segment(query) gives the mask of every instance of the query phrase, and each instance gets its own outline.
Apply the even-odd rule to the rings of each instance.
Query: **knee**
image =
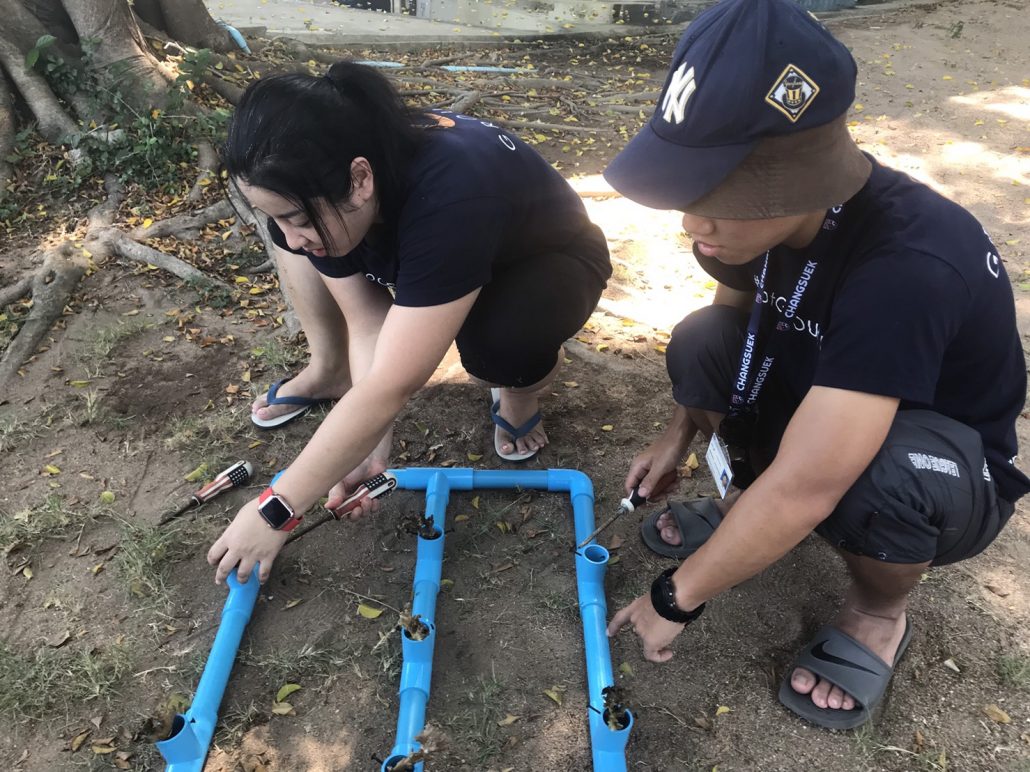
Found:
[[[710,305],[689,314],[674,327],[666,352],[666,360],[669,373],[674,383],[682,379],[683,374],[701,368],[705,373],[723,369],[728,359],[733,359],[739,352],[746,315],[738,309],[723,305]]]

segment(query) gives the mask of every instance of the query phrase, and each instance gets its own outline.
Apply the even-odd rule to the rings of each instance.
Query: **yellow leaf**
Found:
[[[174,342],[175,338],[171,335],[167,335],[162,338],[163,342]]]
[[[281,703],[289,696],[302,688],[301,685],[293,683],[285,683],[278,691],[276,695],[276,702]]]
[[[264,442],[260,440],[255,440],[248,445],[248,449],[253,449],[260,446],[264,444]]]
[[[475,496],[472,501],[472,506],[473,508],[478,510],[479,508],[480,498],[479,496]]]
[[[290,715],[293,711],[293,707],[290,703],[282,702],[274,702],[271,711],[277,715]]]
[[[609,432],[613,430],[614,426],[610,424],[606,424],[601,426],[601,430],[605,432]]]
[[[61,473],[60,468],[52,464],[48,464],[42,469],[46,474],[50,476],[55,476]]]
[[[470,518],[468,515],[462,514],[454,517],[454,522],[457,523],[468,521]]]
[[[609,348],[608,344],[603,343],[596,345],[596,350],[599,352],[603,352]]]
[[[853,106],[854,111],[857,112],[862,112],[864,109],[864,105],[860,103],[855,103]]]
[[[114,503],[115,499],[115,495],[112,491],[106,490],[101,493],[99,498],[101,503],[109,505]]]
[[[620,664],[618,669],[621,674],[628,677],[634,675],[633,670],[631,666],[628,662],[624,662]]]
[[[34,575],[32,570],[30,566],[26,566],[22,569],[22,573],[27,580],[31,580]]]
[[[95,743],[91,745],[91,750],[98,755],[104,755],[112,753],[116,750],[115,746],[108,744],[103,744]]]
[[[70,385],[77,388],[83,388],[90,385],[91,381],[87,380],[73,380],[69,382],[69,386]]]
[[[562,384],[568,388],[577,388],[578,386],[578,382],[574,381],[564,381]]]
[[[497,725],[502,727],[509,726],[515,722],[519,720],[520,717],[513,715],[509,713],[503,719],[496,721]]]
[[[367,619],[376,619],[383,613],[384,609],[371,606],[364,603],[358,604],[358,611],[361,616]]]
[[[142,225],[144,229],[151,227],[154,221],[152,218],[148,217],[143,220]]]
[[[483,457],[483,455],[470,452],[468,452],[467,457],[469,461],[474,462],[481,460]]]
[[[70,749],[73,753],[80,749],[92,730],[87,729],[74,737],[70,745]]]
[[[689,469],[694,470],[699,469],[699,462],[696,453],[691,453],[686,460],[685,464]]]
[[[730,708],[726,706],[718,706],[715,712],[715,715],[718,716],[731,712]]]
[[[257,286],[249,288],[249,295],[259,295],[264,293],[266,291],[262,288]]]
[[[440,580],[440,587],[445,588],[450,587],[454,585],[454,581],[448,578],[444,578]]]
[[[496,527],[500,530],[502,534],[506,534],[510,532],[511,528],[510,524],[506,521],[502,520],[495,523]]]
[[[983,707],[984,714],[997,723],[1006,724],[1011,723],[1011,718],[1005,711],[995,704],[990,704]]]
[[[204,477],[208,469],[207,462],[201,464],[191,472],[184,476],[184,480],[188,482],[196,482]]]
[[[303,599],[290,599],[285,605],[284,609],[289,609],[295,607],[303,602]],[[283,698],[277,698],[281,700]]]
[[[240,284],[245,284],[250,283],[249,277],[243,276],[236,276],[235,279],[235,283]]]
[[[942,80],[949,81],[953,79],[952,76],[948,75],[944,75],[942,78]]]
[[[93,575],[99,574],[104,568],[104,563],[99,563],[94,565],[90,570]]]
[[[543,690],[543,694],[545,695],[558,705],[561,706],[563,702],[563,697],[564,687],[554,686],[552,688]]]
[[[664,345],[661,344],[654,346],[654,350],[659,353],[664,354],[666,353],[667,347]]]

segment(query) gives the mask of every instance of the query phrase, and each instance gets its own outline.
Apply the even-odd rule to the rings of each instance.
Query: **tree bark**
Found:
[[[227,31],[218,25],[208,11],[203,0],[157,0],[165,23],[162,27],[171,37],[196,48],[207,48],[224,53],[233,49],[235,45]]]
[[[13,102],[6,77],[0,67],[0,201],[5,197],[6,183],[10,176],[11,170],[6,160],[14,145],[16,130],[13,107]]]
[[[68,115],[54,94],[46,80],[33,71],[25,69],[24,54],[14,42],[6,37],[6,31],[0,30],[0,64],[7,73],[16,89],[21,93],[38,122],[40,133],[50,141],[56,144],[79,131],[78,126]]]
[[[87,39],[98,42],[91,61],[99,76],[117,86],[140,107],[162,106],[165,102],[170,78],[161,68],[160,64],[149,52],[127,0],[61,0],[81,39]]]

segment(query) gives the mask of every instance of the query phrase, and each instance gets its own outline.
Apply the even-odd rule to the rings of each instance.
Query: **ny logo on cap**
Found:
[[[684,119],[687,102],[696,89],[693,67],[686,69],[688,64],[684,61],[673,74],[662,102],[663,118],[667,123],[681,124]]]
[[[790,64],[783,71],[777,79],[767,95],[765,101],[780,111],[792,122],[796,122],[811,103],[819,92],[819,86],[799,68]]]

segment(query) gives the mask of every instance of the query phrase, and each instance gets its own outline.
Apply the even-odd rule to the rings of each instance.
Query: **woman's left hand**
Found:
[[[255,565],[259,564],[259,580],[262,584],[268,579],[273,561],[288,537],[288,532],[272,529],[258,511],[258,499],[253,499],[242,507],[234,519],[212,546],[207,554],[208,563],[216,567],[216,583],[221,584],[236,567],[238,580],[243,584],[248,580]]]

